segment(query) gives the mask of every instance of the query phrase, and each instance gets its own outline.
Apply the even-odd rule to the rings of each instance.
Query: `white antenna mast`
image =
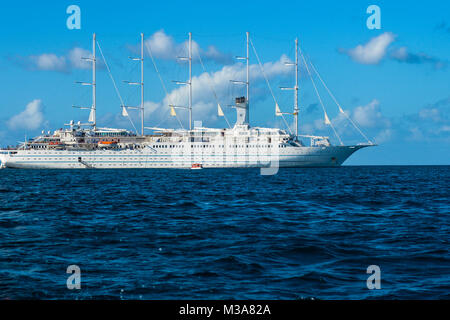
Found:
[[[144,35],[145,34],[141,33],[141,56],[140,58],[136,58],[130,57],[131,60],[136,61],[140,61],[141,67],[141,81],[139,82],[124,81],[124,82],[129,84],[130,85],[139,85],[141,90],[141,102],[139,107],[126,106],[122,106],[123,108],[127,109],[139,109],[141,114],[141,136],[144,136]]]
[[[186,81],[172,81],[178,84],[188,85],[189,87],[189,91],[188,107],[182,106],[168,105],[172,108],[181,108],[188,109],[189,113],[189,130],[192,130],[192,34],[193,33],[189,32],[189,40],[188,44],[189,48],[188,47],[189,54],[188,52],[188,57],[178,57],[179,60],[187,60],[189,64],[189,79],[186,83]]]

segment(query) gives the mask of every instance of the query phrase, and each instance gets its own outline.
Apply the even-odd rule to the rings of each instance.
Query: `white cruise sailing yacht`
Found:
[[[140,134],[125,129],[103,128],[96,126],[96,45],[101,50],[94,33],[92,47],[92,57],[86,59],[92,62],[93,83],[80,83],[92,86],[92,106],[84,109],[90,109],[89,122],[85,123],[70,121],[64,129],[46,132],[13,148],[0,150],[1,168],[71,169],[154,168],[242,168],[255,167],[259,168],[278,167],[333,167],[342,165],[349,156],[359,149],[374,145],[362,132],[332,96],[340,110],[368,142],[364,144],[343,145],[327,115],[319,95],[319,100],[323,108],[325,123],[331,126],[342,145],[330,145],[329,137],[321,136],[299,135],[298,112],[298,72],[300,54],[311,79],[310,69],[315,72],[328,91],[332,95],[312,64],[308,65],[295,40],[295,62],[290,63],[295,69],[295,86],[289,89],[294,91],[294,105],[293,112],[282,112],[273,94],[276,115],[282,117],[289,115],[293,116],[295,132],[274,128],[252,127],[249,122],[249,46],[252,46],[259,63],[262,68],[259,58],[247,31],[247,57],[239,57],[246,62],[246,81],[233,81],[245,85],[247,96],[235,98],[236,120],[234,126],[224,129],[193,126],[192,119],[192,37],[189,32],[189,55],[185,58],[189,65],[189,80],[181,83],[188,86],[189,100],[188,106],[169,105],[171,115],[176,116],[176,109],[181,108],[187,109],[189,114],[189,129],[144,128],[144,37],[141,33],[141,57],[132,59],[141,62],[141,81],[132,83],[141,87],[141,105],[137,107],[129,107],[122,104],[122,115],[128,116],[127,110],[132,109],[140,110],[141,126]],[[218,116],[224,116],[221,106],[217,103]],[[302,139],[310,139],[309,145],[305,145]],[[151,134],[144,134],[144,129],[151,130]],[[152,50],[147,45],[150,55]],[[317,93],[317,87],[312,82]]]

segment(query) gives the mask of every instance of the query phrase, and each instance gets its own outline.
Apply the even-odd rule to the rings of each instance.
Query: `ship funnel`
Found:
[[[236,112],[237,116],[235,126],[238,125],[248,125],[249,113],[248,102],[246,98],[244,97],[237,97],[235,100],[235,104]]]

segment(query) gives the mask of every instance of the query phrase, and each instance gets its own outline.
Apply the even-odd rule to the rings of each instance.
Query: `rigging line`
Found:
[[[210,80],[209,82],[210,88],[215,98],[217,104],[220,105],[219,102],[219,100],[213,85],[212,82],[212,80],[203,63],[202,59],[200,55],[199,50],[196,50],[197,54],[199,58],[200,63],[204,71],[207,75]],[[231,126],[225,114],[223,112],[223,115],[226,121],[230,129],[231,127]]]
[[[167,120],[168,122],[168,118],[166,118],[167,113],[171,110],[168,108],[163,108],[163,112],[161,117],[161,121],[157,124],[156,123],[155,127],[160,127],[162,123],[166,122]],[[169,118],[170,120],[170,117]]]
[[[103,54],[102,50],[98,41],[96,41],[100,52],[106,67],[109,75],[112,81],[117,95],[120,101],[122,106],[125,107],[125,105],[118,89],[115,81],[113,77],[109,67]],[[137,130],[130,116],[128,114],[127,116],[136,132],[137,134]]]
[[[170,101],[170,97],[161,75],[157,67],[156,63],[154,59],[153,54],[147,42],[144,42],[147,50],[150,55],[153,65],[158,76],[162,86],[170,105],[172,105],[172,102]],[[177,114],[175,114],[175,116],[180,125],[180,126],[183,130],[184,128]]]
[[[303,53],[300,50],[300,54],[304,63],[305,67],[313,85],[315,92],[318,98],[323,110],[328,119],[328,117],[326,113],[326,109],[325,108],[322,100],[320,96],[308,66],[304,57]],[[334,133],[338,139],[341,145],[343,145],[343,143],[340,137],[334,127],[331,121],[329,121],[329,123]]]
[[[262,73],[268,86],[274,101],[278,106],[278,103],[276,99],[274,94],[267,77],[265,73],[262,65],[258,55],[256,51],[255,47],[251,39],[251,38],[249,39],[255,55],[256,57]],[[281,114],[281,116],[283,120],[291,135],[292,135],[292,133],[291,129],[287,123],[283,114]]]
[[[309,58],[309,62],[313,70],[316,74],[323,85],[338,107],[340,112],[344,114],[345,116],[352,124],[358,131],[368,142],[369,144],[373,144],[372,142],[362,131],[349,116],[345,113],[343,109],[335,97],[329,89],[312,63],[310,59]]]

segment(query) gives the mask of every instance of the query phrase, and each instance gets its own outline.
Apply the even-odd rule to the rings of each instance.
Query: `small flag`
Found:
[[[331,125],[331,123],[326,112],[324,114],[325,120],[324,118],[324,123],[328,125]]]
[[[128,113],[125,106],[122,106],[122,116],[126,117],[130,115]]]
[[[276,111],[276,116],[281,116],[282,114],[278,104],[277,102],[275,107]]]
[[[340,112],[343,113],[344,113],[343,109],[339,106],[338,107]]]
[[[172,115],[170,116],[176,116],[175,108],[173,106],[169,107],[171,108],[170,114]]]
[[[222,109],[219,103],[217,104],[218,108],[218,116],[224,116],[223,110]]]
[[[94,109],[91,109],[89,116],[89,120],[87,121],[91,122],[94,122]]]

